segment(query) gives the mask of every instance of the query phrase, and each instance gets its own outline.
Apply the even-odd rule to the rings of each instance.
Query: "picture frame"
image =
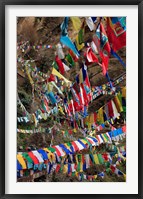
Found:
[[[1,26],[0,31],[0,58],[1,62],[0,71],[0,111],[1,109],[0,116],[0,173],[0,198],[25,198],[23,197],[32,198],[55,198],[59,197],[64,198],[68,197],[72,198],[77,197],[92,197],[104,199],[107,198],[113,198],[117,199],[121,198],[125,199],[130,198],[137,199],[135,198],[142,199],[143,197],[143,189],[142,191],[143,183],[143,174],[142,170],[143,166],[143,137],[142,132],[143,126],[142,121],[143,115],[143,77],[142,79],[143,71],[142,67],[143,61],[142,55],[143,51],[143,37],[142,39],[143,31],[143,0],[136,1],[138,0],[120,0],[115,1],[111,0],[100,0],[92,1],[94,0],[84,1],[80,1],[82,0],[75,1],[55,0],[41,0],[43,1],[35,0],[31,1],[25,0],[0,0],[0,22]],[[6,88],[5,87],[5,80],[6,82],[5,75],[6,77],[5,68],[5,55],[6,57],[5,46],[6,33],[5,30],[5,6],[7,5],[64,5],[94,5],[137,5],[138,7],[138,108],[138,165],[138,194],[105,194],[107,195],[101,194],[90,194],[86,195],[80,194],[81,195],[71,194],[37,194],[6,194],[5,191],[6,184],[5,183],[5,151],[7,147],[5,143],[6,143],[5,134],[5,128],[6,124],[5,113],[6,102],[5,93]]]

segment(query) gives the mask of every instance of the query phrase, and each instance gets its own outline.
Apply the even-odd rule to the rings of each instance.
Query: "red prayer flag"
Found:
[[[107,103],[108,107],[109,116],[111,119],[114,115],[113,109],[112,106],[111,100]]]
[[[112,18],[108,17],[107,20],[107,33],[109,41],[109,42],[111,45],[114,52],[118,51],[120,49],[125,46],[126,46],[126,30],[124,30],[119,21],[114,24],[112,22]]]
[[[88,62],[91,63],[95,63],[93,62],[98,63],[99,62],[98,58],[93,52],[91,47],[88,47],[86,52],[85,55],[87,59]]]
[[[61,152],[59,150],[56,146],[53,146],[51,147],[55,149],[58,156],[61,156]]]
[[[110,46],[106,32],[102,23],[100,23],[97,29],[94,37],[93,40],[94,41],[96,45],[100,56],[102,60],[102,62],[103,63],[99,64],[102,68],[104,76],[105,75],[106,75],[108,68],[109,57],[111,49]]]
[[[69,50],[69,53],[75,62],[77,62],[79,58],[78,58],[77,54],[76,56],[72,50]]]
[[[75,150],[76,151],[74,152],[79,151],[79,149],[75,142],[74,141],[72,142],[71,143]]]
[[[62,74],[64,74],[65,71],[64,68],[62,61],[60,60],[58,56],[56,56],[55,60],[58,66],[61,73]]]
[[[59,165],[61,164],[57,164],[55,172],[58,173],[59,171],[61,166]]]
[[[54,81],[55,81],[55,77],[52,73],[48,79],[49,82]]]
[[[33,160],[34,164],[39,164],[39,160],[37,158],[32,152],[33,151],[29,152],[28,153],[29,157]]]

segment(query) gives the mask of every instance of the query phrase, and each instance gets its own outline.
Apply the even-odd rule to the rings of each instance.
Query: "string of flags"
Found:
[[[111,153],[107,153],[99,154],[101,153],[80,154],[70,155],[65,157],[60,158],[56,156],[55,160],[52,156],[46,156],[46,152],[45,154],[42,150],[38,150],[38,153],[37,151],[29,152],[28,155],[25,153],[19,153],[17,156],[18,162],[18,171],[21,171],[27,169],[41,170],[47,168],[48,174],[51,172],[53,166],[57,173],[59,170],[63,170],[66,173],[68,170],[68,175],[71,171],[73,172],[75,171],[82,172],[89,168],[95,164],[105,164],[105,162],[110,161],[108,162],[112,163],[112,159],[113,157],[109,154]],[[114,155],[119,158],[117,160],[119,164],[120,154],[114,154]],[[27,166],[25,163],[22,158],[22,157],[28,161]],[[32,167],[32,160],[34,163],[34,167]],[[42,154],[43,160],[39,154]],[[38,160],[40,162],[37,162],[37,158]],[[49,161],[47,160],[50,159]]]
[[[73,95],[78,101],[79,102],[84,103],[82,104],[87,106],[87,104],[89,100],[86,96],[86,94],[89,95],[83,90],[82,90],[83,88],[84,87],[80,88],[81,92],[84,92],[84,99],[86,99],[86,101],[79,97],[73,88],[72,88],[71,92],[72,90]],[[68,116],[71,116],[71,111],[72,111],[74,115],[75,113],[74,101],[70,101],[74,104],[70,105],[72,106],[72,110],[69,110],[69,106],[67,107],[66,105],[65,108],[66,112],[70,115]],[[52,103],[56,103],[57,101],[54,96],[52,92],[51,91],[48,95],[48,96],[52,102]],[[75,105],[78,105],[76,101],[75,100]],[[90,93],[91,94],[87,97],[91,97],[92,94]],[[97,92],[96,94],[96,98],[98,96]],[[46,99],[45,101],[42,103],[46,103]],[[100,95],[101,93],[101,88],[100,90]],[[99,91],[99,88],[96,89]],[[95,99],[95,95],[94,93],[94,97]],[[31,84],[33,84],[32,81]],[[78,106],[75,107],[78,108]],[[82,105],[81,109],[83,107]],[[23,107],[22,104],[21,106]],[[46,107],[45,109],[47,109]],[[104,86],[105,88],[105,85]],[[47,105],[48,107],[48,104]]]
[[[125,102],[125,88],[124,88],[120,91],[122,92],[122,96],[120,92],[113,98],[114,99],[108,102],[108,103],[104,105],[104,111],[103,111],[103,107],[100,108],[98,112],[103,112],[102,115],[100,114],[100,117],[98,117],[99,114],[93,115],[92,113],[92,117],[90,117],[91,120],[95,121],[96,117],[98,122],[104,123],[103,120],[105,121],[109,119],[109,118],[113,118],[117,116],[118,118],[119,114],[118,112],[122,112],[124,107],[126,103]],[[59,111],[63,113],[65,113],[62,111],[64,111],[62,107],[60,105],[61,110],[59,110],[59,108],[55,106],[53,109],[49,110],[44,113],[39,109],[35,112],[35,114],[37,122],[42,119],[46,120],[50,115],[50,114],[55,115],[53,114],[57,115]],[[29,115],[26,110],[20,100],[19,102],[21,106],[21,107],[27,116],[23,117],[17,117],[18,122],[30,122],[30,118]],[[78,113],[76,114],[77,117],[90,118],[86,116],[86,117],[83,115],[82,114],[81,116],[82,112],[78,112],[80,113],[80,117]],[[71,112],[73,111],[73,107],[70,107],[72,108],[68,110]],[[108,117],[103,119],[103,117],[105,117],[104,112],[106,115]],[[78,110],[76,106],[76,110],[74,111]],[[107,114],[108,111],[109,113]],[[44,104],[43,106],[45,106]],[[109,111],[108,110],[109,108]]]
[[[125,179],[126,177],[126,175],[115,166],[117,165],[112,165],[108,162],[105,163],[109,165],[109,167],[105,169],[105,171],[99,173],[96,173],[96,175],[89,175],[84,173],[86,170],[85,164],[83,170],[82,169],[79,165],[72,163],[74,164],[63,164],[65,165],[57,164],[53,164],[55,165],[48,164],[47,169],[47,174],[50,174],[54,172],[56,173],[61,172],[64,174],[68,174],[68,176],[76,176],[79,181],[87,180],[92,181],[97,181],[95,180],[99,177],[104,178],[105,176],[105,172],[108,174],[111,171],[117,175],[118,177],[123,176]],[[18,173],[18,177],[22,177],[21,178],[24,176],[31,175],[35,174],[33,170],[29,170],[26,172],[25,172],[22,170],[21,169]],[[90,168],[90,167],[91,166],[87,167]],[[79,172],[77,171],[80,170]]]
[[[61,159],[57,157],[53,162],[53,159],[49,161],[48,162],[49,155],[48,157],[42,152],[44,151],[39,150],[38,152],[42,154],[42,157],[44,157],[44,160],[42,160],[38,153],[35,151],[33,151],[32,155],[30,151],[28,157],[24,152],[23,156],[28,162],[27,167],[26,166],[22,160],[22,157],[20,153],[17,155],[18,163],[18,177],[22,177],[27,168],[28,166],[29,171],[33,173],[37,169],[41,171],[43,169],[47,169],[47,173],[49,174],[54,171],[57,173],[58,172],[68,173],[68,175],[70,175],[75,176],[73,175],[79,176],[80,173],[86,170],[94,165],[104,164],[107,168],[107,172],[109,172],[109,168],[113,172],[120,176],[121,175],[125,175],[118,169],[117,169],[115,163],[113,166],[112,159],[114,157],[111,157],[110,153],[104,153],[102,154],[98,153],[82,154],[70,155],[66,157],[61,158]],[[115,154],[118,158],[117,161],[119,165],[119,163],[120,155]],[[31,158],[34,162],[34,168],[32,167],[32,163],[30,164]],[[39,160],[39,164],[37,164],[36,159],[36,158]],[[19,162],[20,160],[21,164]],[[35,169],[33,170],[30,169]]]
[[[126,79],[126,75],[125,74],[119,78],[112,83],[114,89],[110,90],[109,87],[110,89],[110,85],[109,81],[107,84],[100,85],[102,86],[97,86],[91,89],[94,89],[92,96],[93,99],[95,99],[101,95],[113,95],[116,91],[116,87],[114,86],[116,86],[121,82]]]
[[[104,134],[96,135],[95,137],[91,136],[87,136],[86,138],[79,139],[75,141],[70,142],[63,144],[61,144],[54,146],[33,151],[27,152],[19,152],[17,156],[17,160],[20,165],[23,165],[22,168],[25,169],[27,168],[26,163],[27,162],[24,162],[29,160],[29,156],[31,157],[33,161],[32,161],[35,166],[35,164],[37,165],[44,162],[45,159],[50,161],[51,163],[55,163],[56,161],[60,161],[59,157],[61,159],[68,155],[71,157],[74,154],[82,150],[90,148],[91,150],[93,146],[98,146],[103,143],[112,143],[112,140],[117,141],[121,140],[125,137],[126,133],[122,131],[126,129],[124,128],[118,128],[120,129],[116,129],[110,132],[102,133]],[[36,159],[35,157],[36,155]]]
[[[24,45],[18,45],[17,48],[17,50],[22,49],[23,50],[32,49],[36,50],[34,49],[42,49],[40,48],[44,49],[48,49],[55,48],[57,47],[53,45],[35,45],[37,46],[33,45],[33,46],[28,45],[22,46]]]
[[[108,88],[109,84],[108,82],[107,84],[105,84],[99,87],[95,87],[97,88],[93,91],[93,95],[91,92],[92,100],[101,95],[102,94],[113,94],[115,91],[116,90],[106,91],[106,88]],[[120,78],[116,80],[114,84],[120,83],[125,77],[125,76],[121,77]],[[62,94],[62,91],[60,89],[56,87],[58,90],[58,92]],[[34,88],[38,91],[39,91],[39,88],[37,87]],[[31,80],[31,84],[33,84],[33,81]],[[72,88],[72,92],[75,92],[73,90]],[[54,101],[57,101],[55,99],[54,97]],[[54,84],[54,82],[51,83]],[[29,78],[31,79],[31,77]]]

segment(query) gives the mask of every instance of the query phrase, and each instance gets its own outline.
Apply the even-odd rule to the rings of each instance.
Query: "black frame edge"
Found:
[[[138,154],[138,173],[139,183],[138,188],[139,198],[143,198],[143,171],[142,173],[143,165],[143,152],[142,154],[143,148],[143,136],[142,134],[143,124],[142,120],[143,116],[143,67],[142,69],[143,61],[143,54],[142,56],[143,50],[143,14],[143,2],[142,0],[139,4],[138,9],[138,152],[140,155]]]
[[[0,163],[1,161],[0,170],[0,198],[3,198],[5,195],[5,12],[4,3],[2,2],[0,6],[0,45],[1,43],[0,48]]]
[[[90,0],[87,1],[83,0],[77,0],[79,1],[75,0],[70,1],[64,0],[39,0],[41,1],[37,0],[0,0],[6,5],[139,5],[139,2],[140,4],[142,0],[115,0],[117,1],[111,0],[94,0],[96,1]]]
[[[10,0],[6,1],[0,0],[0,57],[0,64],[1,62],[0,69],[0,132],[0,171],[0,199],[5,198],[12,198],[10,199],[19,198],[58,198],[65,198],[68,196],[65,194],[56,195],[48,194],[44,195],[38,194],[39,195],[33,194],[24,194],[26,195],[18,194],[5,194],[5,5],[43,5],[41,4],[50,5],[68,5],[67,0],[40,0],[42,1],[36,0],[31,1],[25,0]],[[143,79],[142,77],[143,71],[142,67],[143,63],[143,55],[142,57],[143,49],[143,38],[142,40],[143,32],[143,26],[140,24],[143,24],[143,0],[116,0],[115,2],[112,0],[97,0],[94,3],[93,0],[90,0],[86,3],[83,1],[78,0],[78,2],[74,0],[70,5],[127,5],[138,5],[138,40],[141,42],[138,42],[138,66],[139,64],[138,71],[138,127],[139,131],[138,138],[138,151],[140,154],[138,162],[138,169],[139,167],[138,173],[139,181],[138,190],[138,194],[123,194],[119,195],[115,194],[103,195],[98,194],[96,195],[91,194],[85,195],[79,194],[81,195],[72,194],[67,197],[73,198],[77,196],[80,198],[87,197],[94,198],[92,197],[103,199],[111,198],[120,199],[120,198],[125,199],[143,199],[143,192],[142,188],[143,182],[143,174],[142,170],[143,166],[143,153],[140,152],[143,151],[143,138],[142,134],[143,124],[142,120],[143,108]]]

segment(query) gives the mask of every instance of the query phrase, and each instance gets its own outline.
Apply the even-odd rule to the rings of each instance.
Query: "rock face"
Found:
[[[60,26],[63,21],[63,17],[25,17],[17,19],[17,44],[28,41],[28,45],[32,46],[43,45],[51,45],[54,47],[49,49],[44,48],[28,49],[23,50],[19,49],[17,51],[17,57],[21,57],[23,60],[27,60],[31,59],[34,60],[33,66],[34,64],[42,72],[50,76],[53,60],[55,60],[55,54],[56,46],[59,42],[61,33]],[[17,88],[19,96],[26,109],[30,113],[36,112],[41,102],[37,95],[33,104],[32,99],[32,87],[23,69],[22,65],[19,61],[17,64]],[[17,134],[17,148],[19,152],[21,146],[27,147],[32,145],[37,148],[46,146],[47,148],[51,143],[52,136],[50,135],[38,133],[31,135],[25,135]],[[88,66],[88,73],[91,85],[92,86],[99,86],[103,84],[107,83],[107,78],[102,74],[102,70],[100,66],[96,64],[91,64],[93,65]],[[108,73],[110,77],[113,81],[121,75],[126,72],[126,68],[123,67],[117,59],[111,56],[109,63]],[[93,101],[89,106],[89,114],[95,111],[105,104],[112,96],[104,95]],[[42,181],[76,181],[76,179],[70,178],[65,175],[61,174],[55,175],[48,176]],[[80,60],[73,69],[63,75],[69,80],[73,81],[75,80],[75,76],[78,72],[80,68]],[[71,21],[69,21],[68,34],[73,41],[77,33],[73,29]],[[91,39],[94,33],[90,31],[86,25],[84,38],[86,42]],[[66,138],[64,138],[60,135],[56,135],[54,139],[54,144],[62,143],[66,141],[71,141]],[[126,64],[126,49],[124,46],[118,53],[118,54]],[[43,128],[47,128],[53,125],[54,116],[51,120],[47,121],[40,124]],[[22,125],[18,122],[18,128],[27,128],[29,126],[34,129],[33,124]],[[114,176],[110,176],[112,177],[106,181],[118,181]],[[19,116],[23,116],[21,111],[18,107],[17,114]],[[70,128],[65,124],[61,127],[64,129]],[[126,82],[125,80],[119,85],[125,86]],[[94,168],[89,170],[89,174],[93,172]],[[65,55],[67,53],[67,49],[65,47],[64,51]],[[80,20],[85,20],[82,16]],[[102,178],[99,180],[102,181]],[[84,48],[83,51],[84,54]]]

